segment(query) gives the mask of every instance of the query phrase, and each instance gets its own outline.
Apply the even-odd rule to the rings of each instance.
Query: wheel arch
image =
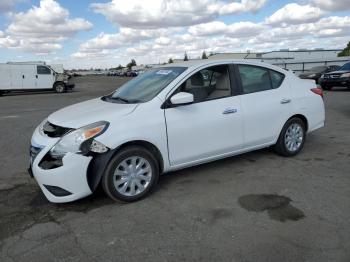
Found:
[[[53,85],[53,87],[59,84],[63,84],[65,86],[67,85],[62,81],[55,81]]]
[[[309,124],[307,119],[304,115],[300,114],[296,114],[292,116],[286,121],[287,123],[290,119],[294,118],[298,118],[302,120],[305,126],[306,131],[305,129],[306,133],[307,132],[309,128]]]
[[[143,147],[149,151],[155,156],[157,161],[158,161],[160,172],[161,174],[163,172],[164,168],[164,160],[162,155],[160,151],[153,143],[143,140],[135,140],[127,142],[126,142],[116,148],[116,153],[124,148],[128,147],[129,146],[139,146]]]
[[[159,171],[161,175],[164,169],[164,160],[162,155],[160,151],[154,144],[144,140],[133,140],[124,143],[106,153],[102,154],[95,154],[88,167],[87,174],[87,181],[90,188],[93,193],[100,183],[101,179],[110,160],[114,156],[123,149],[130,146],[139,146],[144,148],[152,153],[155,157],[159,165]]]

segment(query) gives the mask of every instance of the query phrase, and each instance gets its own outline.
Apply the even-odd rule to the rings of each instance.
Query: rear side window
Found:
[[[282,83],[284,79],[284,75],[281,73],[280,73],[276,71],[270,70],[269,69],[271,78],[272,86],[275,89],[281,86]]]
[[[267,90],[272,89],[272,87],[268,70],[264,68],[246,65],[239,65],[238,68],[239,68],[239,72],[242,84],[243,92],[245,94],[253,93]]]
[[[246,65],[238,65],[239,72],[241,80],[242,85],[243,93],[246,94],[264,91],[279,88],[282,83],[284,79],[284,74],[265,68],[256,66]]]
[[[51,74],[51,71],[48,67],[44,66],[37,66],[37,74]]]

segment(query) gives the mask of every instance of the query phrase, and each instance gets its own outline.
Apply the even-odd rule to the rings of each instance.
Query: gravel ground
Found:
[[[350,92],[340,88],[325,94],[327,118],[326,127],[309,135],[303,152],[294,158],[283,158],[266,149],[187,169],[162,176],[157,190],[148,198],[136,203],[128,204],[113,203],[101,190],[89,197],[69,204],[52,204],[45,199],[34,180],[27,176],[28,148],[33,130],[47,115],[61,107],[109,93],[129,79],[99,76],[76,78],[76,89],[63,95],[50,92],[8,95],[0,98],[0,218],[0,261],[166,261],[316,261],[339,261],[350,262]]]

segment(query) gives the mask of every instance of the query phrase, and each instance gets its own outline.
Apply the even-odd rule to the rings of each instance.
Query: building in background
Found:
[[[219,53],[209,56],[209,59],[246,59],[255,60],[272,64],[276,65],[280,67],[292,70],[298,74],[310,69],[315,66],[328,65],[337,65],[341,66],[347,62],[350,61],[350,57],[338,57],[338,53],[342,51],[341,49],[315,49],[311,50],[303,49],[293,50],[284,49],[277,51],[254,53],[250,52],[240,53]]]

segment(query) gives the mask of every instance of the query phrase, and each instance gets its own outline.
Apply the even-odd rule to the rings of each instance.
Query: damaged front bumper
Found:
[[[89,165],[92,159],[92,156],[85,156],[80,154],[68,153],[63,157],[60,164],[49,166],[44,164],[46,157],[50,150],[57,142],[60,138],[50,138],[40,133],[38,129],[36,129],[33,135],[31,143],[31,158],[29,172],[36,180],[45,196],[50,202],[61,203],[73,201],[90,195],[92,192],[87,180],[87,176]]]

